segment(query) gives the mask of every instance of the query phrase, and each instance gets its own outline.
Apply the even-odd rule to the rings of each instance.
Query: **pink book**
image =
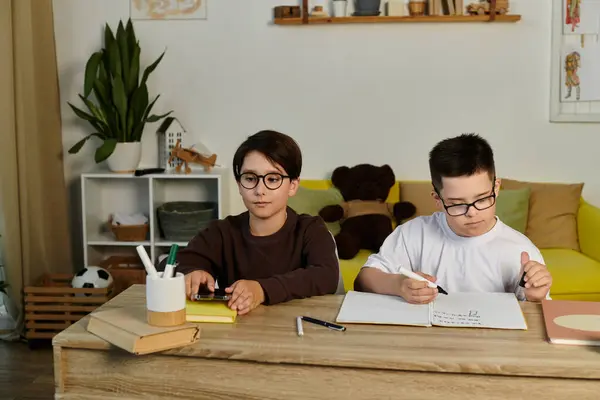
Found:
[[[600,346],[600,302],[575,301],[559,300],[542,300],[542,308],[548,339],[550,343],[559,344],[596,346]]]

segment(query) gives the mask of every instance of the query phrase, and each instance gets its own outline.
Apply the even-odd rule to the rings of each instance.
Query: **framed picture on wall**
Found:
[[[130,16],[132,20],[156,20],[199,19],[207,19],[207,0],[130,0]]]
[[[600,0],[553,0],[551,65],[550,122],[600,122],[600,55]]]

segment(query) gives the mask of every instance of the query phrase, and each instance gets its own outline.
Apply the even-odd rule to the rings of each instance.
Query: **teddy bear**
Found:
[[[340,231],[335,237],[339,259],[352,259],[362,249],[378,252],[385,239],[393,232],[392,218],[396,220],[398,224],[416,214],[416,206],[409,202],[386,203],[389,192],[395,183],[395,174],[389,165],[376,166],[369,164],[360,164],[352,167],[344,166],[337,167],[333,172],[331,178],[332,183],[342,194],[344,201],[340,204],[326,206],[320,210],[319,214],[325,222],[331,222],[340,221]]]

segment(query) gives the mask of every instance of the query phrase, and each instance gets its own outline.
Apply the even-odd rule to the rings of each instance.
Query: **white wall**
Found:
[[[598,124],[549,124],[551,1],[511,0],[512,11],[524,17],[519,23],[419,24],[370,24],[284,27],[271,25],[273,6],[294,3],[280,0],[208,0],[208,21],[139,21],[134,24],[142,49],[142,63],[148,65],[166,48],[165,58],[150,79],[151,93],[162,93],[155,110],[159,113],[173,108],[182,123],[219,156],[218,162],[229,167],[236,147],[248,135],[265,128],[280,130],[295,137],[304,151],[303,178],[324,178],[337,166],[367,162],[377,164],[390,163],[399,179],[428,179],[427,152],[439,139],[465,132],[478,132],[489,139],[495,150],[499,175],[523,180],[585,182],[584,196],[600,206],[600,178],[594,165],[600,144]],[[102,27],[107,21],[112,27],[129,15],[129,0],[54,0],[57,46],[63,120],[63,142],[65,151],[90,130],[73,116],[65,101],[78,102],[77,93],[82,90],[85,61],[102,43]],[[65,175],[71,183],[81,174],[99,167],[93,161],[94,146],[87,145],[78,155],[65,154]],[[142,166],[153,166],[156,162],[156,123],[145,131]],[[236,213],[244,209],[233,186],[229,212]],[[72,190],[73,201],[78,202],[77,189]]]

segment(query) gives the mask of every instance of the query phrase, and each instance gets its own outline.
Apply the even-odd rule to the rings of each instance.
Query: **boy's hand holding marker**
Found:
[[[520,285],[525,288],[525,296],[528,301],[540,301],[546,297],[552,283],[552,277],[546,266],[530,259],[528,252],[521,252],[521,265],[523,273]]]
[[[423,273],[410,271],[404,268],[400,268],[400,279],[399,294],[403,299],[412,304],[427,304],[433,301],[439,293],[447,294],[446,290],[435,284],[436,278],[430,275]]]
[[[400,282],[399,293],[401,297],[409,303],[414,304],[427,304],[433,301],[437,297],[438,293],[437,289],[430,288],[426,282],[421,281],[409,278],[405,276],[400,276]],[[417,273],[429,280],[435,283],[435,278],[426,274]]]

